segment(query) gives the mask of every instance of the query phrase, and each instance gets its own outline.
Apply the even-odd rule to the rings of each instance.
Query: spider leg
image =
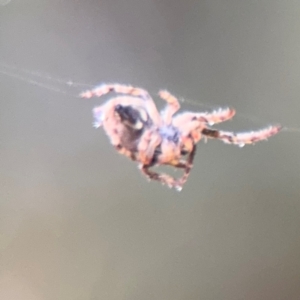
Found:
[[[129,85],[115,84],[103,84],[91,90],[88,90],[80,94],[80,97],[88,99],[94,97],[100,97],[112,92],[129,95],[142,98],[145,102],[146,107],[152,120],[155,124],[159,125],[161,122],[160,116],[158,111],[153,100],[147,91],[141,88],[135,87]]]
[[[225,143],[230,144],[234,144],[239,146],[242,147],[246,144],[253,144],[259,141],[265,140],[272,136],[276,134],[281,130],[281,125],[276,125],[278,126],[272,126],[256,131],[240,133],[235,133],[216,130],[208,128],[203,129],[202,132],[203,135],[209,138],[214,138],[222,140]]]
[[[173,95],[169,93],[169,92],[165,90],[161,90],[160,92],[159,90],[159,96],[164,100],[167,102],[167,106],[164,111],[163,118],[164,121],[166,125],[167,125],[171,124],[173,115],[179,110],[180,106],[178,99]]]
[[[180,191],[187,180],[190,174],[191,170],[193,166],[193,163],[196,152],[196,146],[195,144],[192,150],[189,154],[187,160],[188,161],[181,161],[176,167],[176,165],[173,167],[184,168],[184,172],[181,178],[178,179],[176,183],[176,188],[179,192]]]
[[[213,125],[219,123],[224,122],[228,120],[232,119],[235,114],[235,110],[230,108],[222,109],[221,108],[219,109],[214,111],[209,113],[209,112],[200,113],[195,116],[198,121],[204,122],[210,125]]]
[[[193,150],[190,152],[187,161],[181,160],[178,162],[173,164],[169,164],[176,168],[180,168],[184,169],[184,173],[181,178],[177,179],[176,179],[171,176],[164,173],[158,173],[150,170],[151,165],[149,165],[141,164],[139,167],[141,171],[147,178],[151,180],[155,180],[167,185],[171,188],[175,188],[177,191],[181,191],[184,184],[187,180],[193,166],[193,161],[195,156],[196,150],[196,146],[194,146]]]
[[[179,128],[187,128],[186,131],[189,131],[188,132],[192,130],[198,129],[199,125],[207,124],[211,125],[229,120],[235,115],[235,110],[233,109],[228,108],[224,109],[221,109],[210,112],[197,113],[187,112],[177,115],[173,120],[173,125]],[[186,127],[188,126],[189,128]]]
[[[157,133],[159,132],[153,132],[152,130],[148,130],[143,133],[143,135],[140,140],[138,147],[138,155],[137,160],[141,163],[145,165],[149,165],[151,162],[154,156],[155,149],[158,147],[161,142],[161,136]]]
[[[84,98],[100,97],[112,92],[134,96],[145,98],[151,98],[148,92],[145,90],[141,88],[135,87],[129,85],[115,84],[103,84],[91,90],[88,90],[80,94],[81,97]]]
[[[155,180],[167,185],[171,188],[175,186],[176,184],[176,180],[172,177],[171,176],[164,173],[161,174],[150,170],[150,167],[152,166],[148,165],[141,164],[140,163],[139,168],[144,175],[150,180]]]
[[[124,147],[123,147],[119,144],[114,146],[116,150],[119,154],[123,155],[134,161],[136,160],[136,158],[133,152],[132,152],[128,150]]]

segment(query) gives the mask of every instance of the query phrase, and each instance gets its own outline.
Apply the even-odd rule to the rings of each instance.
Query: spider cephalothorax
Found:
[[[217,130],[210,127],[215,124],[229,120],[235,115],[235,109],[221,109],[208,113],[183,112],[174,116],[180,107],[178,100],[171,94],[164,90],[159,92],[159,96],[168,103],[162,112],[158,111],[153,100],[147,91],[137,87],[115,84],[105,84],[94,89],[81,94],[82,98],[100,97],[111,92],[128,95],[111,98],[102,105],[94,109],[95,127],[103,127],[111,142],[118,152],[139,163],[139,168],[149,179],[156,180],[171,187],[181,190],[189,175],[191,170],[196,150],[196,145],[202,137],[219,139],[226,143],[242,146],[264,140],[280,132],[281,126],[270,126],[262,130],[242,133],[234,133]],[[149,168],[160,165],[168,165],[185,170],[181,178],[176,179],[167,174],[154,172]]]

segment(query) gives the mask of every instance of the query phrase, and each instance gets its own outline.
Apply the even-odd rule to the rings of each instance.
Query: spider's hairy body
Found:
[[[112,144],[119,153],[128,157],[133,160],[138,162],[141,172],[149,178],[180,190],[186,181],[192,168],[197,144],[202,138],[212,138],[221,140],[225,143],[242,146],[264,140],[278,133],[282,129],[279,125],[273,126],[257,131],[241,133],[224,132],[210,127],[215,124],[230,120],[235,114],[235,109],[221,109],[211,112],[196,113],[192,112],[185,112],[174,115],[180,108],[179,102],[172,94],[164,90],[159,92],[159,96],[168,103],[163,112],[158,112],[153,100],[147,91],[140,88],[117,84],[104,84],[81,94],[82,98],[100,97],[112,92],[122,94],[127,96],[118,96],[110,99],[101,106],[94,108],[95,128],[103,127]],[[175,179],[169,175],[154,172],[149,168],[160,165],[168,165],[185,170],[181,178]]]
[[[163,126],[160,128],[159,129],[159,134],[161,135],[162,139],[165,139],[169,141],[175,143],[173,144],[178,144],[180,137],[180,133],[179,129],[175,127],[172,125],[166,125],[168,126]]]

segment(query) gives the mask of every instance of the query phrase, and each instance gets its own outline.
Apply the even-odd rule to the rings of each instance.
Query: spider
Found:
[[[155,180],[176,189],[181,190],[191,171],[196,150],[196,146],[202,137],[207,138],[219,139],[225,143],[237,145],[241,147],[247,144],[253,144],[261,140],[265,140],[281,131],[281,125],[272,126],[256,131],[237,133],[222,131],[209,127],[215,124],[230,120],[235,114],[235,110],[229,108],[221,109],[210,112],[185,112],[174,115],[180,108],[179,100],[166,90],[161,90],[158,95],[166,102],[166,106],[160,113],[148,92],[142,88],[118,84],[104,84],[91,90],[86,91],[81,94],[82,98],[100,97],[112,92],[124,95],[111,98],[102,105],[93,109],[94,121],[94,128],[103,127],[112,144],[119,153],[139,163],[139,170],[150,180]],[[167,174],[155,172],[149,168],[161,165],[168,165],[176,168],[183,169],[183,175],[177,179]]]

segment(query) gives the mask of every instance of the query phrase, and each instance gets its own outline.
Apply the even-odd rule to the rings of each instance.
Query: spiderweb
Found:
[[[80,93],[85,90],[93,88],[99,84],[99,82],[94,84],[84,82],[76,81],[69,79],[57,77],[45,72],[31,70],[19,67],[9,64],[0,61],[0,75],[12,78],[12,79],[22,81],[26,83],[48,91],[64,95],[75,98],[81,98]],[[195,107],[201,107],[201,110],[206,109],[215,109],[221,106],[216,103],[214,104],[210,104],[193,100],[188,98],[178,97],[178,100],[183,104],[188,104]],[[240,118],[245,119],[254,123],[259,124],[266,123],[265,119],[263,120],[252,115],[245,114],[240,112],[234,118]],[[288,132],[296,132],[300,133],[300,128],[287,126],[284,124],[281,125],[283,126],[282,130]],[[155,92],[151,91],[150,92],[151,95],[155,95]]]

